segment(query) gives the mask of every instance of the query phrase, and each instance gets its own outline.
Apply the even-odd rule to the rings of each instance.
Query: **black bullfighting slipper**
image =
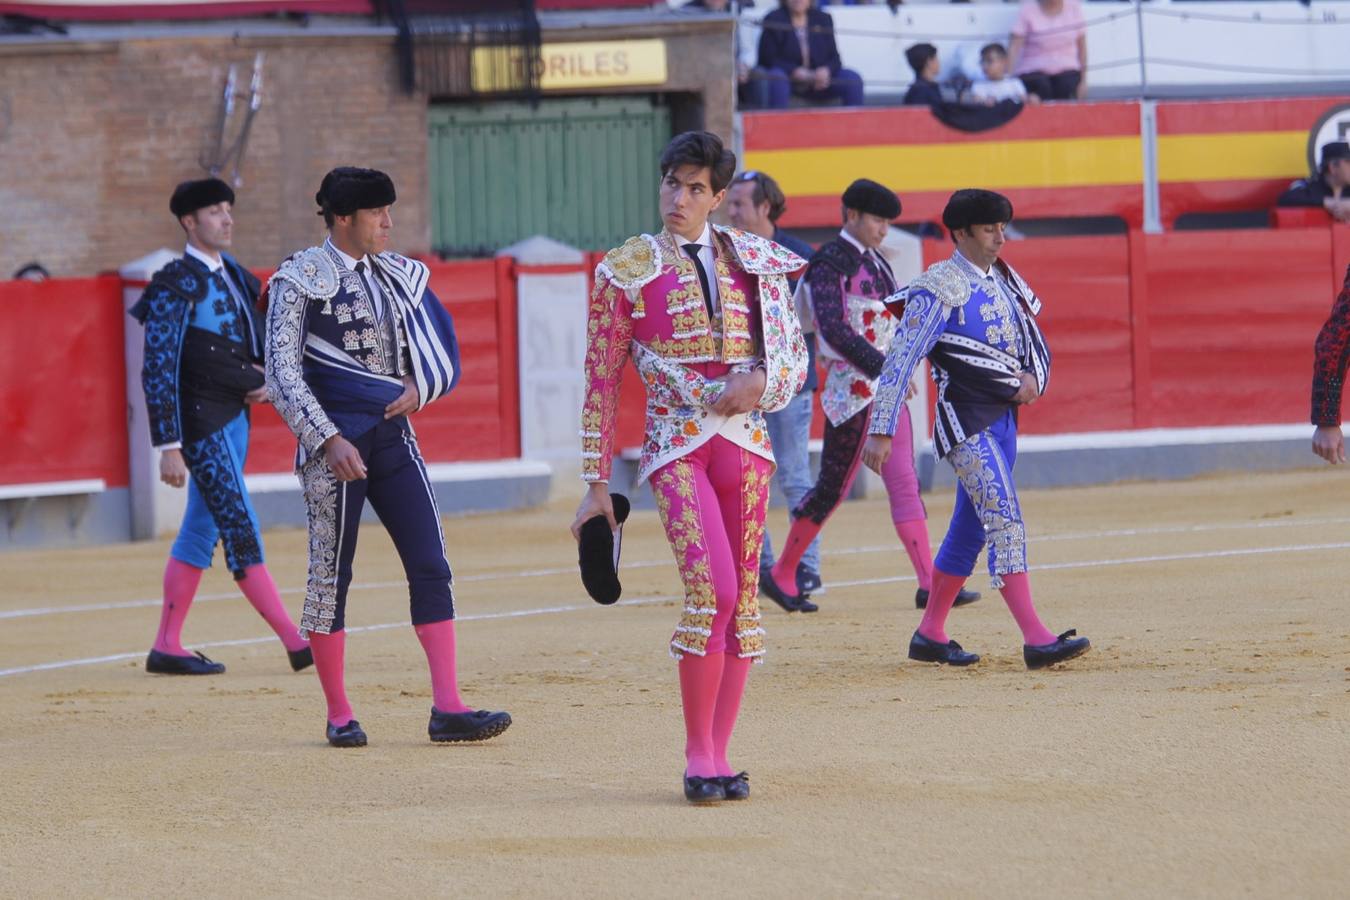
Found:
[[[958,593],[953,604],[955,606],[962,606],[977,601],[983,595],[979,592],[961,589]],[[930,594],[930,590],[920,588],[916,591],[915,600],[915,606],[919,609],[926,609]]]
[[[956,641],[952,640],[945,644],[934,641],[916,631],[911,640],[908,653],[909,659],[926,662],[935,662],[957,666],[969,666],[979,661],[980,655],[964,651]]]
[[[312,666],[314,661],[311,648],[307,646],[300,650],[294,651],[287,651],[290,664],[293,670],[297,672]]]
[[[813,595],[822,595],[827,592],[820,575],[806,568],[803,564],[799,564],[796,573],[796,584],[803,601]]]
[[[353,719],[341,726],[335,726],[330,723],[327,724],[326,735],[328,743],[334,747],[343,748],[361,747],[367,745],[367,735],[362,729],[357,720]]]
[[[1055,642],[1038,646],[1024,645],[1024,660],[1029,669],[1041,669],[1080,656],[1090,648],[1090,641],[1085,637],[1075,637],[1076,630],[1072,629],[1059,635]]]
[[[595,601],[604,605],[614,604],[620,597],[622,590],[617,573],[621,549],[622,527],[630,513],[631,505],[627,497],[621,494],[610,494],[618,530],[612,530],[603,514],[593,517],[581,525],[578,547],[580,572],[583,584],[587,592]]]
[[[750,795],[750,790],[748,781],[749,777],[747,772],[741,772],[733,776],[722,776],[718,778],[722,786],[727,800],[741,800],[748,799]]]
[[[787,612],[816,612],[820,607],[801,596],[793,596],[786,593],[780,588],[768,570],[762,570],[759,585],[760,591],[766,596]]]
[[[684,793],[687,800],[696,804],[703,804],[719,802],[728,799],[727,793],[719,777],[703,777],[686,775],[683,780],[684,784]]]
[[[512,719],[508,712],[480,710],[461,713],[447,713],[439,711],[433,705],[428,728],[429,737],[434,742],[470,742],[483,741],[501,734],[512,724]]]
[[[147,656],[145,667],[148,673],[176,675],[208,675],[225,673],[225,665],[214,662],[200,652],[187,656],[172,655],[152,649]]]

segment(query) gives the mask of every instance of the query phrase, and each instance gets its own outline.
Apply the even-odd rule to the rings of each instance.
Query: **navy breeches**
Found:
[[[367,499],[389,533],[402,562],[409,585],[411,619],[415,626],[454,618],[451,571],[446,557],[438,507],[414,434],[406,416],[383,421],[353,442],[367,468],[366,478],[347,482],[338,481],[321,452],[307,461],[301,469],[309,521],[309,576],[301,624],[302,634],[335,632],[344,629],[346,597],[352,578],[352,565],[363,507]]]

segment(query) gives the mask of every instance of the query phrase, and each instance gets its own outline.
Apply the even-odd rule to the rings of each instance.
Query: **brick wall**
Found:
[[[395,209],[395,248],[416,254],[428,249],[426,99],[406,96],[398,89],[391,39],[373,38],[210,38],[87,43],[46,47],[0,46],[0,279],[31,259],[42,262],[56,276],[77,276],[113,269],[162,246],[181,248],[183,233],[168,211],[167,200],[176,182],[205,174],[197,162],[211,140],[227,65],[237,63],[245,86],[256,52],[264,51],[264,102],[254,122],[237,192],[235,251],[248,266],[270,267],[295,250],[320,240],[324,231],[312,198],[325,171],[338,164],[370,165],[390,172],[401,197]]]
[[[241,90],[246,88],[255,53],[264,52],[264,101],[252,127],[237,194],[234,252],[250,268],[271,268],[291,252],[321,240],[324,232],[312,198],[324,173],[337,164],[366,165],[389,171],[401,197],[394,211],[394,249],[411,254],[426,253],[430,245],[427,97],[405,95],[399,86],[392,35],[368,32],[354,35],[278,34],[93,41],[0,42],[0,280],[34,259],[62,278],[113,270],[160,247],[181,248],[184,234],[168,211],[168,198],[176,182],[205,175],[198,161],[212,141],[227,66],[238,66]],[[663,88],[698,100],[678,126],[709,128],[731,139],[734,65],[730,21],[638,22],[618,27],[548,30],[546,40],[598,40],[661,36],[668,41],[669,80]],[[240,101],[227,140],[243,119]],[[648,86],[595,93],[649,92]]]

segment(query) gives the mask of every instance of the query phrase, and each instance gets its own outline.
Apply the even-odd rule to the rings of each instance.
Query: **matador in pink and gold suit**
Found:
[[[746,660],[765,652],[757,600],[758,569],[773,458],[763,414],[783,408],[799,389],[806,376],[807,353],[784,276],[802,267],[805,261],[779,245],[744,231],[712,226],[719,305],[711,318],[693,262],[679,251],[669,232],[635,237],[608,253],[598,267],[589,310],[585,400],[582,419],[584,481],[608,481],[610,477],[620,380],[624,364],[631,356],[647,390],[645,439],[641,448],[638,481],[649,479],[684,585],[685,607],[670,644],[673,655],[731,652]],[[710,410],[724,386],[719,376],[763,367],[767,386],[756,410],[729,418]]]

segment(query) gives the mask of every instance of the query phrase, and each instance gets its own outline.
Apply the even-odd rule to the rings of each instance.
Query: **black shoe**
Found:
[[[787,612],[813,612],[818,610],[818,606],[800,596],[787,595],[777,584],[768,569],[763,569],[760,575],[759,590]]]
[[[469,742],[484,741],[501,734],[513,723],[509,712],[481,710],[460,713],[442,713],[433,706],[428,727],[428,733],[432,742]]]
[[[214,662],[200,652],[187,656],[172,655],[152,649],[147,656],[145,667],[148,673],[178,675],[208,675],[225,673],[225,665]]]
[[[721,783],[727,800],[743,800],[749,798],[750,792],[748,781],[748,773],[741,772],[733,776],[722,776],[718,779]]]
[[[981,593],[964,589],[961,589],[954,601],[954,606],[962,606],[976,601],[982,597]],[[916,591],[915,600],[915,606],[919,609],[926,609],[930,594],[930,590],[920,588]]]
[[[810,570],[803,564],[799,564],[796,573],[796,583],[800,596],[805,599],[812,595],[822,595],[827,592],[819,574]]]
[[[683,780],[685,797],[691,802],[700,804],[718,802],[728,799],[728,795],[721,778],[717,777],[704,778],[704,777],[686,775]]]
[[[362,729],[357,720],[353,719],[340,727],[327,723],[326,736],[330,745],[340,748],[362,747],[367,745],[367,735]]]
[[[908,653],[909,659],[927,662],[936,662],[958,666],[972,665],[980,659],[979,655],[964,651],[954,639],[945,644],[934,641],[916,631],[911,640]]]
[[[298,651],[287,651],[291,667],[296,672],[300,671],[313,665],[313,656],[311,648],[307,646]]]
[[[1077,631],[1072,629],[1059,635],[1055,642],[1038,646],[1024,645],[1024,660],[1029,669],[1039,669],[1072,659],[1086,652],[1090,647],[1090,641],[1085,637],[1074,637]]]

